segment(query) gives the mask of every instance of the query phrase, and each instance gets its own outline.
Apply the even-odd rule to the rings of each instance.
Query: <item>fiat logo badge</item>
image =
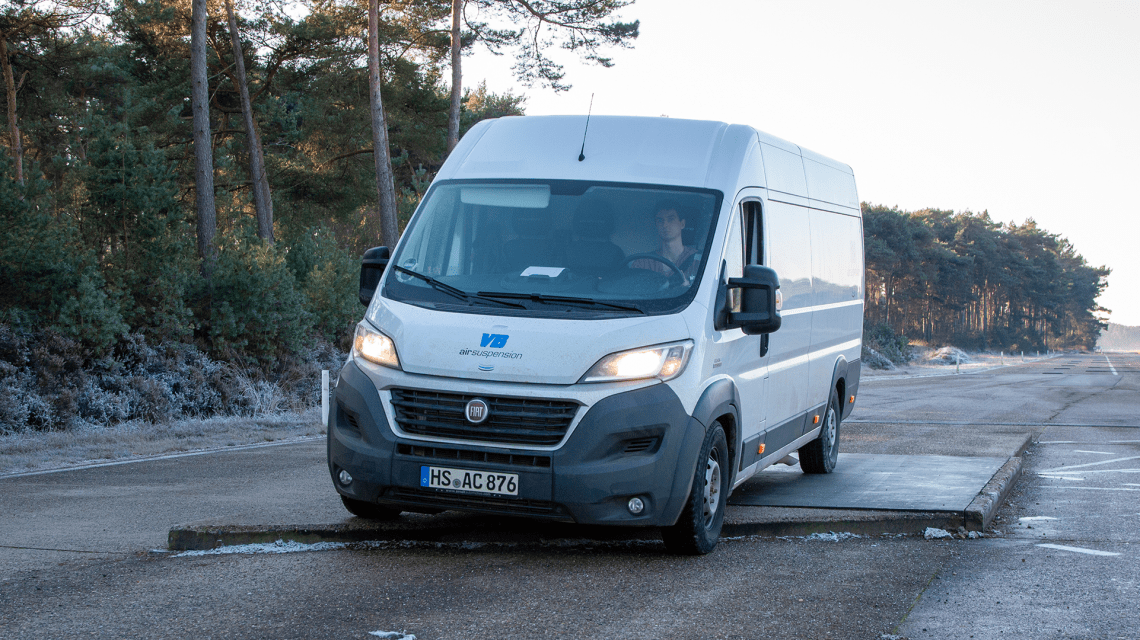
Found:
[[[476,398],[471,400],[466,404],[465,411],[466,419],[473,424],[479,424],[486,420],[489,414],[489,406],[487,402],[481,399]]]

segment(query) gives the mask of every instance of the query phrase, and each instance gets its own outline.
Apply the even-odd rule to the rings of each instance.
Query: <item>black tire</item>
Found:
[[[389,520],[397,518],[402,511],[363,501],[352,499],[345,496],[341,495],[342,502],[347,510],[354,515],[361,518],[369,520]]]
[[[838,397],[833,390],[824,416],[823,423],[819,437],[813,440],[799,449],[799,459],[801,468],[804,473],[815,474],[824,474],[833,472],[836,466],[838,453],[841,421],[841,413]]]
[[[680,555],[701,555],[709,553],[715,548],[722,528],[731,466],[724,429],[719,422],[715,422],[707,432],[698,459],[698,463],[690,494],[681,515],[676,524],[661,531],[666,546],[671,552]]]

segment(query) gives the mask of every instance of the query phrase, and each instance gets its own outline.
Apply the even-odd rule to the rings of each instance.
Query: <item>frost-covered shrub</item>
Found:
[[[896,365],[873,348],[863,343],[861,357],[862,365],[875,370],[892,370],[896,368]]]
[[[865,325],[864,330],[863,341],[865,346],[871,350],[895,365],[906,364],[914,360],[914,351],[906,336],[897,334],[890,326],[884,323],[872,325]]]
[[[938,349],[934,351],[927,356],[927,361],[933,364],[945,364],[949,365],[970,363],[971,359],[966,352],[956,347],[947,346]]]
[[[221,416],[259,417],[307,409],[320,404],[320,370],[329,369],[337,376],[345,355],[323,340],[264,366],[245,367],[214,359],[190,344],[167,344],[155,348],[140,333],[125,335],[106,356],[95,358],[78,340],[52,332],[22,332],[0,323],[0,433],[93,428],[131,421],[154,422]]]

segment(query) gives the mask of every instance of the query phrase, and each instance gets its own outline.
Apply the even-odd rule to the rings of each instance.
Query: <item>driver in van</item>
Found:
[[[682,216],[682,207],[676,200],[662,200],[656,204],[655,222],[657,231],[661,241],[661,247],[653,253],[671,261],[685,276],[684,284],[688,284],[695,275],[699,258],[696,249],[683,245],[682,232],[686,225],[686,220]],[[653,259],[643,258],[632,262],[630,266],[634,268],[645,269],[668,275],[674,272],[664,263]]]

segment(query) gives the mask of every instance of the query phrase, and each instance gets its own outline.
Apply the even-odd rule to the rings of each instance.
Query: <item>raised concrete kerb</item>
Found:
[[[989,527],[998,509],[1004,502],[1009,492],[1020,476],[1022,464],[1022,457],[1011,457],[993,477],[967,508],[964,513],[965,525],[968,530],[982,531]]]

